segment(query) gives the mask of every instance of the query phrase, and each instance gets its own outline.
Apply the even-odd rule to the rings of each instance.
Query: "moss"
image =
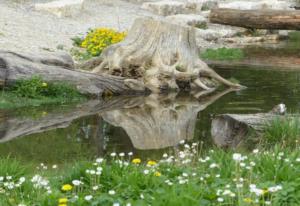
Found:
[[[208,49],[200,55],[201,58],[211,60],[240,60],[244,58],[245,56],[243,50],[242,50],[238,48],[219,48],[217,49]]]

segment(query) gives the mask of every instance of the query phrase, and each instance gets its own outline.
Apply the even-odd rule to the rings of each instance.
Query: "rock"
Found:
[[[291,7],[293,6],[291,2],[282,1],[276,0],[265,0],[261,1],[237,1],[229,2],[219,3],[219,8],[237,9],[242,10],[256,10],[265,9],[284,10],[293,10]]]
[[[238,27],[235,27],[223,25],[213,24],[209,24],[208,27],[208,29],[196,29],[196,38],[202,38],[208,41],[216,41],[221,38],[228,38],[233,37],[246,31],[246,29]]]
[[[54,1],[46,3],[38,3],[34,5],[35,10],[40,11],[46,11],[55,15],[59,17],[70,17],[74,16],[78,14],[83,11],[84,5],[84,1],[86,0],[56,0],[58,1]]]
[[[203,26],[201,25],[206,26],[208,19],[200,15],[190,14],[178,14],[176,15],[168,16],[165,18],[171,22],[181,25],[186,26],[196,26],[194,27]]]
[[[186,8],[186,4],[182,2],[177,1],[165,0],[167,1],[151,2],[147,2],[143,4],[141,8],[152,12],[159,15],[166,16],[172,15],[185,13]]]
[[[261,42],[275,43],[279,41],[280,40],[280,36],[275,34],[276,35],[269,35],[258,37],[238,37],[226,38],[220,39],[219,43],[230,43],[242,45],[245,44],[249,44]]]
[[[219,3],[217,0],[204,0],[202,6],[201,10],[206,11],[210,10],[217,7]]]

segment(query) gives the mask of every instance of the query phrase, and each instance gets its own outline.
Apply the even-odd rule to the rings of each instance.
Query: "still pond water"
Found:
[[[116,98],[103,102],[94,100],[76,105],[52,106],[37,108],[25,108],[14,111],[0,111],[0,156],[5,157],[15,157],[25,162],[55,164],[108,155],[112,152],[134,152],[135,156],[146,158],[158,158],[165,152],[177,146],[181,140],[192,141],[202,141],[205,148],[213,148],[214,142],[210,135],[211,118],[215,115],[225,113],[253,113],[268,112],[275,105],[282,102],[286,104],[289,112],[298,112],[300,107],[300,71],[275,71],[259,69],[235,69],[233,70],[222,70],[216,71],[226,78],[235,78],[248,88],[242,91],[216,92],[208,97],[197,100],[193,95],[173,94],[166,96],[151,95],[147,97]]]

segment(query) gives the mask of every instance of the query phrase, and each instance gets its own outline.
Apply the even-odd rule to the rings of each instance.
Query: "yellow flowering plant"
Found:
[[[141,159],[137,158],[136,158],[132,160],[132,163],[135,164],[140,164],[141,163]]]
[[[127,33],[125,32],[120,32],[113,30],[115,29],[103,28],[96,28],[98,29],[91,30],[82,41],[81,43],[81,47],[85,48],[89,54],[90,53],[93,56],[99,56],[103,50],[103,49],[112,44],[113,44],[117,43],[121,41],[126,37]]]
[[[68,191],[72,190],[73,186],[69,184],[64,184],[66,185],[63,185],[61,189],[63,190],[61,191]]]

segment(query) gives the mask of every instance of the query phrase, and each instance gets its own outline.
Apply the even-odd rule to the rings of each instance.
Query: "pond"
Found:
[[[26,162],[37,163],[58,164],[108,155],[113,152],[132,152],[137,156],[144,158],[157,158],[170,149],[177,146],[181,140],[192,141],[202,141],[205,148],[210,148],[214,146],[214,142],[210,135],[211,118],[215,115],[225,113],[251,113],[268,112],[276,105],[282,102],[287,105],[288,111],[293,112],[299,111],[300,93],[300,73],[295,71],[286,72],[282,71],[260,70],[243,69],[221,70],[216,72],[227,78],[235,78],[249,88],[239,91],[218,91],[198,99],[191,95],[182,94],[152,95],[145,97],[131,97],[115,98],[103,101],[93,100],[77,105],[51,106],[40,108],[25,108],[14,111],[0,111],[0,155],[4,157],[11,156]]]

